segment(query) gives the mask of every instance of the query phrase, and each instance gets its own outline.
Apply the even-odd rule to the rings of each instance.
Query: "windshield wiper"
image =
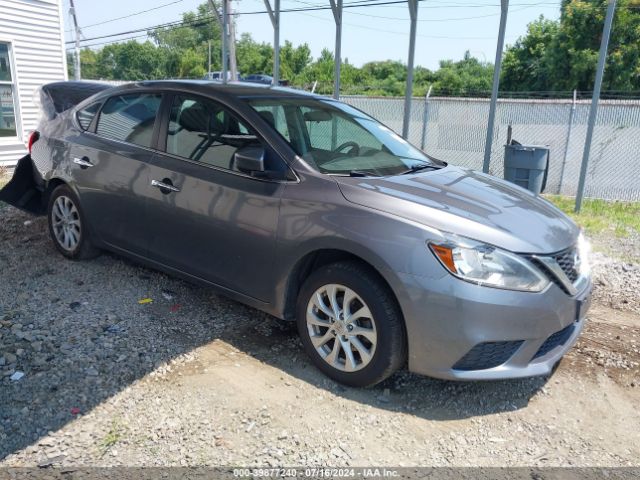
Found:
[[[352,177],[377,177],[380,176],[370,172],[359,170],[351,170],[348,174]]]
[[[438,166],[428,163],[421,163],[419,164],[414,164],[410,166],[407,170],[400,173],[400,174],[404,175],[405,174],[410,174],[419,171],[427,169],[438,169],[442,167]]]

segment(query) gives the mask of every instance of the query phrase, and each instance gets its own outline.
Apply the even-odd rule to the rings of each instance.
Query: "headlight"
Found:
[[[586,238],[582,232],[579,235],[577,243],[578,265],[576,265],[578,272],[581,276],[590,276],[590,258],[591,247],[590,243]]]
[[[549,279],[527,260],[517,255],[490,245],[462,238],[457,237],[442,243],[429,243],[429,247],[445,268],[452,274],[464,280],[481,285],[505,289],[534,292],[538,292],[544,289],[549,283]]]

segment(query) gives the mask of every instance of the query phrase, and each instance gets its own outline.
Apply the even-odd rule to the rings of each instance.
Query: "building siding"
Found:
[[[65,46],[63,38],[63,24],[61,0],[1,0],[0,5],[0,41],[7,41],[11,43],[14,63],[13,72],[17,93],[15,100],[18,111],[17,121],[18,139],[13,142],[3,141],[0,145],[0,165],[12,166],[27,152],[24,143],[29,132],[37,127],[40,112],[33,100],[35,90],[43,84],[67,79]]]

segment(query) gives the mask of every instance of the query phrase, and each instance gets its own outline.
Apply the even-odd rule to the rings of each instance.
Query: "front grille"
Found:
[[[508,361],[521,345],[524,341],[501,341],[499,342],[485,342],[476,345],[457,362],[453,367],[454,370],[461,370],[465,371],[478,370],[482,370],[496,367],[503,364]]]
[[[567,289],[563,284],[552,271],[547,268],[545,264],[534,257],[528,258],[546,275],[548,279],[552,281],[552,282],[566,293],[568,294],[570,293]]]
[[[541,357],[545,355],[552,350],[557,347],[565,344],[569,339],[573,333],[575,326],[572,324],[553,334],[549,337],[545,341],[538,350],[534,356],[532,360]]]
[[[549,255],[549,257],[553,258],[572,284],[575,283],[579,276],[579,263],[576,263],[576,250],[575,246],[557,253]],[[528,257],[529,260],[537,266],[540,270],[546,274],[549,279],[566,293],[571,294],[557,276],[541,261],[534,255]]]
[[[571,248],[567,250],[553,256],[553,257],[566,275],[572,283],[578,278],[579,274],[576,263],[575,261],[577,257],[575,248]]]

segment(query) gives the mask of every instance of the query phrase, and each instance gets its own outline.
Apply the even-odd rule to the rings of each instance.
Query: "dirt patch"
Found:
[[[640,385],[640,316],[627,312],[616,310],[596,304],[590,312],[589,320],[575,347],[569,352],[564,361],[570,362],[573,368],[586,372],[593,377],[599,375],[605,375],[623,387],[635,388]]]

